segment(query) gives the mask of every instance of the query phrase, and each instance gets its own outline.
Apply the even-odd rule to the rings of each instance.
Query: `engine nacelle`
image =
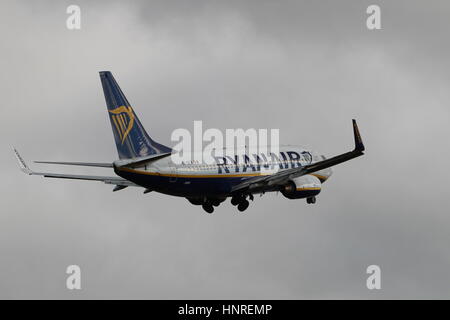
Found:
[[[306,175],[294,179],[289,181],[287,184],[282,187],[281,191],[283,195],[287,198],[292,199],[296,199],[307,198],[315,196],[319,194],[321,190],[321,184],[320,180],[316,177],[311,175]]]

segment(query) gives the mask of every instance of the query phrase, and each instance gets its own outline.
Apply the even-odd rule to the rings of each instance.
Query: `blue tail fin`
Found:
[[[111,72],[107,71],[101,71],[100,75],[109,115],[120,160],[125,159],[143,157],[162,153],[171,152],[171,148],[165,146],[156,142],[149,137],[122,91],[115,80]]]

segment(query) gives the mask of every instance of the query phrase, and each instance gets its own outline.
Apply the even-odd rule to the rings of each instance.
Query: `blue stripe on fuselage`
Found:
[[[150,175],[137,172],[127,171],[116,169],[116,173],[120,176],[137,184],[155,191],[171,195],[187,197],[190,196],[206,195],[225,196],[229,194],[232,187],[251,177],[186,177],[159,175]]]

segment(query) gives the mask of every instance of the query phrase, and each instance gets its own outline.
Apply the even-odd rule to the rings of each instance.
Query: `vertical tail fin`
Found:
[[[171,152],[171,148],[158,143],[151,139],[140,122],[134,111],[110,71],[101,71],[100,76],[113,132],[118,153],[120,159],[126,159],[142,157],[163,153]]]

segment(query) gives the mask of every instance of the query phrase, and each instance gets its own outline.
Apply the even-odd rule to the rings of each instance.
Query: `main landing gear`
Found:
[[[243,201],[239,203],[237,207],[240,212],[241,212],[245,211],[248,207],[249,205],[249,201],[247,200],[243,200]]]
[[[214,207],[218,207],[223,200],[222,201],[218,199],[208,199],[202,204],[202,208],[208,213],[210,214],[214,212]]]
[[[190,198],[186,198],[189,202],[195,205],[201,205],[204,211],[210,214],[214,212],[214,208],[219,206],[221,202],[225,201],[226,197],[220,198],[212,198],[204,196],[205,197]],[[241,212],[245,211],[249,206],[249,200],[254,200],[254,196],[251,194],[235,194],[231,199],[232,205],[237,207],[237,209]]]
[[[202,208],[208,213],[210,214],[214,212],[214,208],[212,204],[208,202],[203,204],[202,203]]]
[[[246,198],[246,195],[244,195],[240,194],[242,195],[237,195],[232,197],[231,202],[232,205],[237,206],[238,210],[241,212],[245,211],[249,206],[249,202]],[[250,200],[254,201],[254,198],[252,194],[249,194],[248,196]]]
[[[205,196],[204,197],[188,198],[187,199],[191,204],[196,205],[201,205],[204,210],[208,213],[210,214],[214,212],[214,207],[218,207],[221,203],[221,202],[225,201],[226,197],[220,198],[209,198]]]
[[[308,204],[312,204],[316,203],[316,197],[314,196],[312,197],[310,197],[306,198],[306,200]]]

